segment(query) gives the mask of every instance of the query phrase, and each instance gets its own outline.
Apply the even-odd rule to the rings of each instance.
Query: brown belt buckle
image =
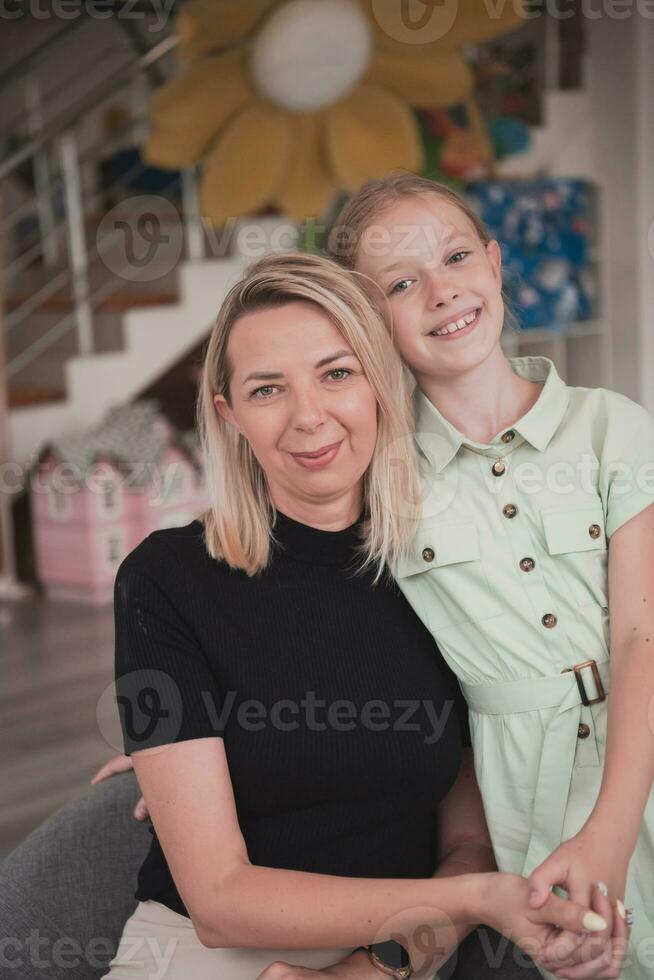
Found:
[[[577,684],[583,705],[586,706],[601,702],[606,699],[606,695],[597,664],[596,660],[588,660],[569,668],[565,668],[562,672],[567,672],[574,671]],[[585,667],[590,667],[592,672],[598,694],[595,699],[589,699],[587,695],[583,679],[580,673]]]

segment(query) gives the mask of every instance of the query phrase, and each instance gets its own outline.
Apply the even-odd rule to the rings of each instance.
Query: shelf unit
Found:
[[[590,320],[572,323],[561,329],[550,328],[514,329],[506,326],[502,335],[502,347],[508,357],[539,355],[549,357],[554,363],[559,374],[569,385],[592,387],[608,387],[610,375],[607,352],[607,341],[610,341],[608,325],[605,320],[599,318]]]

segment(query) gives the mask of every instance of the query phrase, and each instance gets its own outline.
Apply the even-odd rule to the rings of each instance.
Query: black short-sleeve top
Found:
[[[436,865],[436,808],[457,777],[462,743],[469,745],[466,708],[457,683],[430,634],[390,579],[373,583],[374,572],[356,573],[362,520],[339,532],[317,530],[277,512],[270,562],[264,571],[252,577],[208,555],[201,521],[153,532],[124,559],[117,572],[114,591],[116,696],[126,751],[213,735],[224,739],[239,821],[251,863],[264,866],[357,877],[430,877]],[[137,900],[153,899],[187,916],[153,828],[153,843],[138,876]]]

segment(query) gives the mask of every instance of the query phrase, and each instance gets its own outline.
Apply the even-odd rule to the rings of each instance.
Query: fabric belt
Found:
[[[551,676],[480,684],[460,684],[470,710],[481,714],[508,715],[550,708],[559,708],[545,731],[536,782],[531,824],[530,840],[522,873],[527,877],[561,842],[578,740],[578,730],[584,695],[587,701],[593,701],[601,693],[596,686],[591,666]],[[610,681],[610,660],[595,664],[604,690],[608,693]]]

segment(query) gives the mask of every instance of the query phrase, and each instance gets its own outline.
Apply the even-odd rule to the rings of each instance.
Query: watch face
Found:
[[[392,940],[383,942],[372,944],[371,948],[375,954],[381,961],[385,965],[393,969],[398,969],[409,966],[410,960],[408,953],[400,944]]]

